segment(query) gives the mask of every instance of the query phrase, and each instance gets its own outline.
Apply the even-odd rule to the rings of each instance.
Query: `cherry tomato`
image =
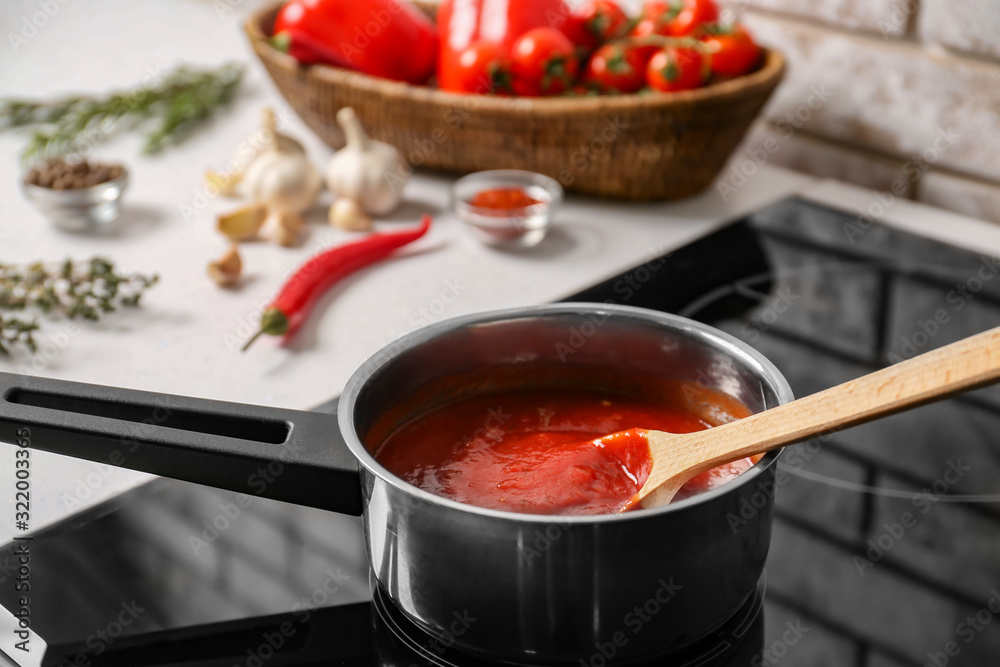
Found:
[[[509,53],[515,40],[529,30],[538,27],[556,27],[561,29],[565,19],[571,15],[571,7],[563,0],[441,0],[434,3],[437,7],[437,22],[440,39],[440,51],[437,70],[439,87],[443,90],[461,90],[457,78],[458,59],[461,53],[477,41],[485,41],[499,44]],[[338,4],[346,6],[359,6],[366,17],[348,26],[352,36],[347,40],[347,44],[353,44],[355,28],[362,32],[369,27],[365,23],[373,18],[381,20],[378,16],[369,16],[368,0],[332,0]],[[404,0],[388,0],[390,4],[395,3],[396,7],[390,7],[392,13],[413,4]]]
[[[691,35],[700,29],[703,25],[717,21],[719,17],[719,10],[714,0],[684,0],[682,9],[670,23],[669,28],[669,34],[673,36],[684,36]]]
[[[747,73],[759,62],[762,50],[742,25],[732,25],[710,24],[704,28],[704,34],[700,37],[712,51],[710,58],[712,71],[720,76],[733,77]]]
[[[455,71],[455,83],[461,92],[488,94],[493,93],[513,93],[511,77],[512,62],[502,45],[489,42],[476,41],[459,54]]]
[[[582,80],[589,86],[604,92],[633,93],[644,87],[646,83],[647,58],[643,49],[628,47],[620,43],[609,43],[597,49],[588,62]]]
[[[669,36],[686,36],[695,33],[701,26],[718,20],[719,10],[714,0],[647,0],[644,6],[639,20],[631,34],[638,36],[657,34]]]
[[[623,36],[628,31],[630,20],[621,7],[613,0],[588,0],[572,11],[570,26],[566,31],[572,41],[589,52],[603,44]]]
[[[565,34],[553,28],[534,28],[525,33],[513,43],[511,56],[512,60],[513,86],[515,93],[524,96],[555,95],[570,89],[579,70],[579,61],[574,50],[574,45]]]
[[[680,12],[683,6],[679,0],[647,0],[639,16],[636,24],[630,34],[634,36],[646,36],[655,34],[668,35],[668,27],[670,23]]]
[[[668,47],[655,54],[648,64],[647,73],[647,81],[650,86],[657,90],[669,92],[699,88],[706,82],[710,73],[708,56],[700,50],[693,48],[682,48]]]

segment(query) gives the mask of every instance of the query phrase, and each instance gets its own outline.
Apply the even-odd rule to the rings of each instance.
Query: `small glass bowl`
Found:
[[[58,190],[29,183],[22,179],[22,189],[27,199],[33,203],[57,228],[67,231],[101,231],[109,228],[119,218],[121,197],[128,185],[129,173],[123,166],[123,173],[116,179],[85,188]]]
[[[501,248],[527,248],[535,246],[543,240],[550,225],[553,213],[563,199],[563,189],[556,180],[542,174],[521,170],[491,170],[473,173],[456,181],[451,189],[451,206],[458,218],[463,221],[476,238],[486,245]],[[478,207],[470,203],[473,197],[480,192],[498,188],[519,188],[540,203],[513,209],[499,209]]]

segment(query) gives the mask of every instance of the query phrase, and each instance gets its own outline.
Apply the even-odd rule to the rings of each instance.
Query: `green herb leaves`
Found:
[[[73,96],[49,102],[0,98],[0,130],[16,128],[31,130],[28,141],[21,158],[26,163],[82,151],[122,127],[134,127],[147,122],[157,121],[147,133],[143,153],[152,154],[182,140],[197,126],[234,97],[242,78],[243,70],[241,65],[231,63],[214,70],[203,70],[181,66],[143,86],[102,97]]]
[[[85,262],[76,263],[68,259],[55,266],[38,263],[23,265],[0,264],[0,310],[19,311],[34,309],[43,313],[94,321],[120,307],[134,307],[139,305],[142,294],[159,280],[157,275],[124,274],[117,272],[110,261],[98,256]],[[0,314],[0,354],[9,354],[9,345],[24,344],[34,353],[36,347],[32,334],[41,328],[35,319],[29,320]]]

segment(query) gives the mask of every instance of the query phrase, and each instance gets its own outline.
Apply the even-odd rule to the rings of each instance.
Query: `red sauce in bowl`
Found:
[[[544,202],[533,197],[520,187],[499,187],[501,188],[487,189],[478,192],[469,200],[469,204],[475,207],[503,213],[515,212]]]
[[[411,419],[392,431],[375,451],[375,458],[386,468],[409,483],[434,494],[479,507],[534,514],[569,515],[614,513],[624,508],[645,481],[652,466],[647,443],[642,435],[622,435],[601,448],[592,442],[595,438],[634,428],[662,430],[675,433],[687,433],[710,427],[708,423],[679,407],[656,405],[635,399],[595,391],[563,389],[538,389],[484,394],[451,402]],[[678,500],[723,484],[749,468],[753,462],[747,459],[715,469],[693,479],[677,495]]]

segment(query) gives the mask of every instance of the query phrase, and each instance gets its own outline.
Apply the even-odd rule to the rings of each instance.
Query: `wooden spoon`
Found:
[[[682,486],[695,475],[726,463],[766,452],[816,436],[866,422],[995,382],[1000,378],[1000,328],[996,328],[913,358],[826,390],[721,426],[689,434],[673,434],[657,431],[646,431],[654,466],[649,477],[626,509],[641,503],[643,508],[659,507],[668,503]]]

